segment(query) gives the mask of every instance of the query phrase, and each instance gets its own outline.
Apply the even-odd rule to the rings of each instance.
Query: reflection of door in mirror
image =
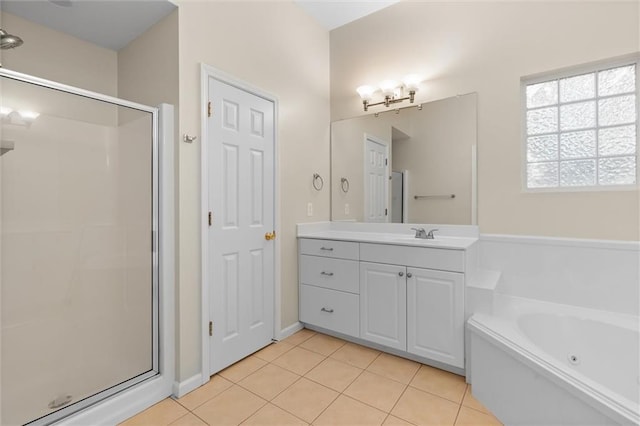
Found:
[[[365,157],[364,161],[365,185],[365,217],[367,222],[389,222],[389,217],[388,197],[389,191],[389,144],[382,140],[366,134],[365,139]]]
[[[392,191],[391,216],[391,222],[396,223],[403,223],[403,205],[405,196],[403,186],[403,173],[398,171],[392,171],[392,186],[391,184]]]
[[[468,94],[422,104],[420,108],[413,106],[396,110],[383,110],[378,113],[335,122],[331,126],[332,210],[332,220],[350,220],[372,222],[397,222],[423,224],[475,224],[476,174],[475,160],[477,121],[476,108],[477,94]],[[387,190],[386,197],[369,197],[374,179],[365,169],[372,159],[363,154],[363,146],[368,138],[382,141],[388,149]],[[392,170],[405,173],[403,189],[396,189],[390,180]],[[374,204],[373,199],[386,199],[389,210],[385,221],[380,215],[381,204]],[[350,189],[347,193],[340,189],[341,177],[350,181]],[[393,204],[394,200],[402,206],[402,214]],[[376,214],[366,211],[374,207],[378,209]]]

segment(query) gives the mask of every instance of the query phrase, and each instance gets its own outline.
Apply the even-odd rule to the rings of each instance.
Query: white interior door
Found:
[[[209,229],[209,276],[211,329],[210,346],[210,374],[214,373],[243,358],[270,343],[273,337],[274,305],[274,241],[265,239],[268,234],[274,232],[274,103],[270,101],[210,77],[208,91],[211,110],[208,125],[209,206],[212,218]]]
[[[365,222],[389,222],[389,209],[388,202],[389,184],[388,145],[381,141],[368,136],[365,139],[365,165],[364,169],[365,177]]]

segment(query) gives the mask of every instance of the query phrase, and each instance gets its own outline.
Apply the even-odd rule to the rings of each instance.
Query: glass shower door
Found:
[[[157,202],[155,110],[71,88],[3,74],[0,83],[0,283],[2,424],[47,424],[152,376],[158,372],[157,330],[157,244],[154,237],[157,226]]]

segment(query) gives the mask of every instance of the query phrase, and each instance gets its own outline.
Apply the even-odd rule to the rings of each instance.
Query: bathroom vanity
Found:
[[[469,250],[477,243],[477,226],[444,226],[434,239],[418,239],[408,224],[374,224],[339,222],[322,223],[298,225],[300,321],[310,328],[441,367],[460,373],[464,371],[465,274],[470,264]]]

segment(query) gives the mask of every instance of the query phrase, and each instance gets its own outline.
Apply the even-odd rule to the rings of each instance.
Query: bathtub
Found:
[[[640,386],[639,365],[640,361],[638,317],[496,294],[492,314],[473,314],[466,324],[470,339],[470,380],[474,395],[481,401],[504,423],[510,425],[577,425],[640,424],[639,390]]]

